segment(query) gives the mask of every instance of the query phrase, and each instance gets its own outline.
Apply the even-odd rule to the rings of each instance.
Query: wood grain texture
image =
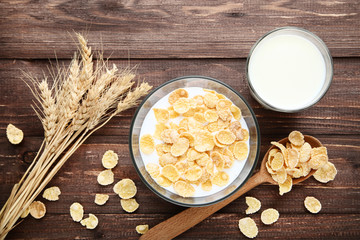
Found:
[[[360,231],[360,96],[360,2],[323,0],[313,1],[280,0],[264,1],[160,1],[131,0],[127,1],[79,1],[61,0],[55,1],[5,0],[0,2],[0,207],[4,204],[12,187],[21,177],[31,162],[42,141],[43,131],[40,123],[30,106],[33,97],[22,80],[22,69],[40,79],[48,73],[49,59],[59,58],[59,64],[67,65],[77,47],[71,31],[85,32],[93,49],[103,49],[105,57],[111,56],[111,62],[123,67],[137,65],[137,80],[146,80],[155,87],[171,79],[186,75],[203,75],[216,78],[226,83],[242,94],[252,107],[257,117],[261,131],[260,159],[264,155],[272,140],[279,140],[295,129],[316,137],[327,147],[330,159],[339,170],[335,180],[324,185],[311,178],[293,187],[291,192],[280,197],[277,187],[267,184],[256,187],[246,194],[261,199],[262,211],[270,207],[278,209],[281,218],[272,226],[264,226],[260,220],[260,212],[252,215],[259,228],[258,239],[360,239]],[[59,202],[49,202],[39,197],[47,205],[47,215],[39,221],[29,217],[9,234],[8,239],[139,239],[134,227],[139,224],[148,224],[152,227],[179,212],[185,208],[164,201],[144,185],[133,167],[128,147],[128,137],[131,120],[135,110],[131,109],[116,117],[87,140],[74,154],[49,184],[59,186],[62,192]],[[251,47],[260,36],[272,29],[284,26],[299,26],[314,32],[325,41],[334,58],[334,78],[330,89],[321,101],[309,109],[299,113],[287,114],[265,110],[251,97],[246,84],[245,67],[247,55]],[[245,199],[243,195],[176,239],[246,239],[238,230],[238,220],[245,216]],[[114,169],[115,181],[128,177],[134,180],[138,188],[136,198],[140,205],[139,209],[133,214],[126,213],[121,209],[119,197],[114,193],[111,186],[100,186],[96,181],[97,174],[102,171],[101,156],[107,149],[112,149],[119,154],[119,165]],[[94,230],[88,230],[70,219],[69,207],[75,201],[82,202],[86,214],[93,213],[99,218],[99,226]],[[25,140],[17,146],[12,145],[6,140],[5,129],[8,123],[13,123],[25,132]],[[316,196],[324,206],[318,215],[309,214],[302,204],[306,196]],[[94,205],[95,193],[106,193],[111,196],[105,206]]]
[[[76,48],[69,34],[73,31],[86,32],[92,46],[98,48],[102,45],[106,54],[112,53],[112,58],[122,58],[127,59],[129,55],[133,58],[242,58],[246,57],[251,47],[260,36],[273,29],[285,26],[295,26],[305,28],[313,32],[322,38],[328,46],[333,56],[338,57],[360,56],[360,3],[356,1],[306,1],[284,0],[260,1],[194,1],[190,0],[175,2],[167,0],[162,2],[145,0],[137,1],[73,1],[69,0],[53,1],[31,1],[25,0],[13,1],[8,0],[0,2],[0,58],[53,58],[54,50],[59,58],[70,58]]]

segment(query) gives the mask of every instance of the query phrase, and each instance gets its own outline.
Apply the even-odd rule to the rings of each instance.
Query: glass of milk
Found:
[[[324,42],[314,34],[304,29],[293,27],[282,27],[274,30],[266,34],[258,40],[252,48],[247,59],[247,77],[248,83],[252,96],[261,104],[266,108],[281,112],[297,112],[308,108],[317,103],[324,95],[327,91],[331,83],[333,75],[333,65],[330,53]]]

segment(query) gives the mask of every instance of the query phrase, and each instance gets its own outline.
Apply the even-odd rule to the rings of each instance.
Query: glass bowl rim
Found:
[[[289,113],[293,113],[302,111],[308,109],[316,104],[325,96],[328,91],[333,80],[334,74],[334,69],[333,60],[330,51],[324,41],[318,36],[314,33],[306,29],[298,27],[292,26],[286,26],[282,27],[276,28],[264,34],[255,42],[251,48],[247,57],[246,64],[246,80],[252,94],[254,94],[257,101],[261,100],[261,105],[265,106],[266,108],[280,112]],[[251,83],[248,70],[249,68],[250,59],[255,49],[259,44],[263,40],[270,35],[276,32],[282,31],[284,30],[292,30],[298,32],[304,33],[309,35],[313,38],[320,43],[329,59],[329,63],[331,67],[330,72],[329,82],[327,84],[325,81],[324,85],[326,85],[325,89],[317,96],[312,103],[302,108],[292,109],[285,109],[279,108],[270,104],[263,99],[255,90]],[[322,51],[316,46],[321,53]],[[326,61],[325,59],[324,57],[324,61]]]
[[[171,203],[177,205],[185,207],[199,207],[208,206],[222,201],[231,196],[241,188],[249,179],[252,175],[258,163],[259,156],[260,152],[261,144],[260,128],[255,114],[253,110],[243,96],[230,86],[223,82],[214,78],[209,77],[200,75],[188,75],[174,78],[160,85],[150,92],[142,101],[137,108],[132,119],[129,135],[129,146],[130,156],[135,169],[140,178],[145,185],[153,192],[158,196],[166,201]],[[257,147],[254,162],[248,174],[245,178],[243,182],[228,194],[216,200],[209,202],[201,204],[191,204],[179,202],[165,196],[152,187],[150,183],[148,183],[140,171],[139,167],[137,165],[132,148],[133,140],[132,142],[132,137],[134,125],[139,112],[142,108],[146,101],[156,92],[163,87],[169,84],[180,80],[184,80],[190,78],[199,78],[215,82],[220,84],[232,91],[235,94],[244,102],[248,109],[254,121],[256,128],[257,140],[256,145]]]

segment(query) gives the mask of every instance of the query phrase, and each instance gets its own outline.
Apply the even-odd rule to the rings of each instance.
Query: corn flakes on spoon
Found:
[[[140,237],[141,240],[172,239],[199,223],[206,218],[227,205],[253,188],[263,183],[270,183],[275,185],[279,185],[268,172],[266,165],[270,151],[277,146],[271,146],[263,158],[259,171],[252,176],[240,189],[231,196],[221,202],[205,207],[195,207],[189,208],[170,218],[153,227],[145,234]],[[312,148],[323,146],[320,141],[314,137],[306,135],[304,135],[304,140],[310,144]],[[305,180],[314,174],[315,170],[311,170],[306,176],[298,178],[294,178],[293,184],[299,183]],[[284,145],[288,142],[288,138],[284,138],[278,142]]]

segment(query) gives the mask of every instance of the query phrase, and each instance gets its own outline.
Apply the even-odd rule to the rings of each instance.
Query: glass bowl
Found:
[[[248,84],[251,94],[261,105],[268,109],[280,112],[290,113],[302,111],[314,105],[325,95],[331,84],[333,76],[333,64],[330,52],[325,43],[315,34],[307,30],[296,27],[283,27],[272,30],[264,35],[253,45],[248,56],[246,66],[246,72]],[[313,65],[310,58],[314,58],[313,52],[315,51],[317,56],[321,57],[323,61],[321,76],[314,72],[314,66],[306,67],[307,71],[303,71],[309,79],[312,76],[319,80],[319,86],[315,85],[315,82],[308,83],[303,90],[303,80],[291,82],[291,87],[283,87],[289,84],[276,84],[273,82],[267,82],[273,79],[266,74],[268,74],[274,78],[275,70],[278,77],[286,74],[286,78],[294,80],[294,79],[301,78],[298,72],[302,62],[306,62],[307,65]],[[317,91],[306,97],[297,100],[298,102],[293,106],[285,106],[268,97],[271,90],[274,95],[281,97],[283,104],[288,99],[281,94],[272,90],[271,86],[281,89],[283,93],[287,90],[291,90],[287,96],[296,92],[299,93],[316,91],[313,89],[318,89]],[[296,53],[290,62],[285,60],[279,60],[282,63],[286,62],[288,64],[280,64],[272,65],[270,64],[278,61],[280,50],[289,53]],[[291,37],[291,39],[298,39],[297,42],[291,42],[288,38],[286,41],[275,43],[275,39],[283,38],[286,37]],[[314,50],[310,51],[308,46],[306,49],[303,44],[307,42],[312,44]],[[268,80],[255,84],[254,80],[259,78]],[[253,73],[251,73],[252,68],[258,70]],[[296,99],[293,94],[288,97]],[[301,56],[305,56],[307,59],[301,59]],[[284,69],[298,69],[286,71]],[[252,80],[252,75],[257,76]],[[320,86],[320,80],[324,82]],[[256,62],[258,65],[261,61],[261,65],[256,66]],[[306,40],[298,42],[300,39]]]
[[[185,76],[168,81],[155,89],[145,98],[136,111],[133,118],[130,130],[129,141],[130,154],[135,168],[141,179],[147,187],[160,197],[174,204],[189,207],[199,207],[213,204],[222,200],[230,196],[240,188],[248,180],[257,164],[260,147],[260,135],[258,123],[254,113],[249,105],[241,95],[229,86],[218,80],[207,77],[199,76]],[[242,170],[232,183],[222,190],[211,195],[199,197],[192,197],[184,198],[158,185],[145,169],[145,165],[140,154],[139,143],[139,138],[142,125],[147,114],[155,103],[175,89],[186,87],[199,87],[214,90],[219,93],[224,95],[232,101],[237,106],[241,109],[243,117],[249,129],[249,155]]]

